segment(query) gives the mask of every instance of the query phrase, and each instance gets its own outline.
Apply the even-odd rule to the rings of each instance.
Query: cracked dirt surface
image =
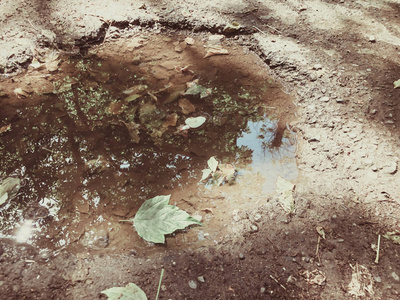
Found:
[[[400,269],[399,246],[384,237],[381,241],[379,263],[374,263],[376,253],[371,246],[377,244],[378,235],[399,230],[399,201],[400,197],[398,163],[400,155],[399,141],[399,89],[393,89],[393,82],[400,78],[400,3],[396,0],[346,1],[323,0],[304,1],[141,1],[93,2],[73,1],[1,1],[0,6],[0,69],[4,80],[8,80],[29,65],[36,49],[46,48],[59,49],[71,55],[86,51],[93,45],[117,38],[125,32],[134,31],[200,36],[208,32],[221,33],[227,24],[236,21],[241,25],[241,29],[226,34],[229,41],[250,49],[262,58],[271,75],[282,82],[283,90],[293,97],[296,119],[288,125],[297,135],[298,150],[296,155],[299,172],[295,193],[296,212],[289,216],[272,200],[246,211],[241,211],[241,217],[232,221],[232,214],[227,222],[234,230],[222,240],[206,247],[165,251],[146,257],[137,254],[87,253],[72,254],[65,252],[49,257],[29,247],[2,242],[0,290],[5,299],[93,299],[101,297],[100,292],[113,285],[120,286],[133,282],[140,286],[150,298],[154,297],[161,268],[166,270],[160,299],[349,299],[356,296],[366,299],[398,299]],[[250,231],[246,222],[254,222],[254,214],[261,215],[257,232]],[[358,289],[351,285],[357,269],[360,285]],[[197,289],[191,289],[187,283],[191,280],[198,280]],[[325,230],[326,238],[321,238],[317,231],[320,226]],[[198,276],[204,276],[205,282],[200,282]]]

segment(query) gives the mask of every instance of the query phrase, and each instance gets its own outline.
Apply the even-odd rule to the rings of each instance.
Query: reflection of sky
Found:
[[[272,141],[277,123],[266,118],[265,120],[256,122],[250,121],[248,123],[248,131],[243,133],[242,136],[237,139],[237,147],[245,146],[252,151],[252,162],[247,170],[241,170],[239,174],[245,175],[249,173],[259,173],[267,178],[263,185],[262,191],[266,194],[270,194],[274,193],[276,181],[279,176],[290,181],[296,180],[298,174],[295,156],[296,145],[291,145],[288,138],[284,137],[282,140],[282,146],[279,148],[272,148],[267,146],[267,143]]]

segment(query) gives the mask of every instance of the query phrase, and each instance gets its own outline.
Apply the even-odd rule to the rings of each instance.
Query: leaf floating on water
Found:
[[[139,235],[144,239],[150,242],[157,243],[165,243],[165,237],[164,235],[172,233],[177,230],[186,228],[188,226],[195,224],[202,225],[199,221],[190,216],[187,212],[181,210],[177,207],[169,204],[170,195],[166,196],[159,196],[146,200],[136,214],[135,218],[133,219],[134,225]]]
[[[213,46],[208,48],[206,54],[203,58],[206,58],[211,56],[220,55],[227,55],[229,54],[228,50],[225,49],[220,46]]]
[[[400,79],[396,81],[394,81],[393,85],[394,83],[394,88],[399,88],[400,86]]]
[[[178,103],[182,110],[182,113],[185,114],[189,114],[193,112],[195,112],[196,109],[194,105],[189,100],[185,98],[181,98]]]
[[[201,116],[197,117],[194,117],[188,118],[185,120],[185,124],[189,126],[191,128],[197,128],[201,126],[205,123],[206,119],[205,117]]]
[[[106,295],[107,296],[109,300],[146,300],[148,299],[146,295],[143,290],[133,283],[129,283],[124,287],[116,287],[110,288],[101,292],[101,293]]]
[[[295,185],[279,176],[276,183],[277,189],[276,187],[277,199],[278,201],[286,212],[289,213],[293,213],[295,210],[295,205],[294,200],[293,193],[295,186]]]

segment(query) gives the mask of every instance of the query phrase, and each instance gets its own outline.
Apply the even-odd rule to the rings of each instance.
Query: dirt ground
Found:
[[[206,154],[202,146],[180,137],[195,158],[173,168],[185,182],[184,186],[166,181],[156,184],[161,179],[132,171],[115,178],[110,171],[89,173],[92,187],[100,186],[106,181],[111,191],[118,182],[140,179],[154,188],[148,191],[114,189],[116,194],[139,193],[141,199],[158,194],[172,194],[178,206],[203,218],[204,227],[195,227],[168,237],[166,246],[148,244],[142,241],[128,224],[118,225],[121,217],[133,217],[137,204],[112,203],[106,194],[100,197],[111,210],[74,201],[84,190],[74,177],[88,170],[67,169],[61,185],[55,185],[52,168],[35,170],[36,177],[49,179],[38,185],[29,181],[22,191],[60,190],[70,191],[63,196],[72,201],[61,208],[62,220],[41,216],[34,204],[37,197],[17,196],[31,205],[30,217],[39,220],[53,239],[45,237],[33,243],[15,241],[4,233],[0,241],[0,290],[2,299],[106,299],[100,292],[111,287],[135,283],[151,298],[155,298],[161,270],[165,269],[159,299],[398,299],[400,291],[400,269],[399,244],[383,236],[400,231],[398,161],[400,156],[399,121],[399,90],[392,84],[400,78],[400,4],[398,0],[331,0],[200,1],[20,1],[2,0],[0,4],[0,123],[1,142],[16,145],[30,135],[23,109],[43,102],[48,115],[42,122],[63,128],[56,120],[70,118],[66,125],[75,134],[87,138],[94,157],[81,157],[88,159],[106,155],[107,149],[98,148],[98,139],[87,134],[99,123],[97,117],[82,124],[74,122],[67,109],[59,109],[57,97],[46,92],[49,81],[52,86],[62,78],[61,74],[73,75],[69,64],[93,56],[100,60],[112,52],[114,61],[107,67],[123,74],[126,61],[131,61],[130,71],[151,73],[155,76],[146,83],[155,90],[169,82],[173,73],[175,87],[194,79],[182,63],[191,60],[191,71],[205,82],[219,82],[235,95],[239,86],[245,86],[250,92],[263,91],[261,83],[267,81],[271,86],[262,97],[268,107],[277,107],[275,118],[281,119],[296,136],[285,140],[292,145],[295,139],[296,177],[287,179],[295,183],[295,211],[288,214],[276,200],[275,195],[266,193],[258,176],[249,178],[239,172],[238,183],[199,191],[197,187],[198,178],[190,171],[200,168],[211,155],[221,155],[222,144]],[[97,130],[100,138],[136,139],[129,129],[119,136],[124,120],[118,103],[110,108],[115,125]],[[223,34],[223,49],[229,49],[229,54],[203,58],[210,37]],[[90,228],[107,236],[107,243],[97,247],[85,242]],[[26,147],[23,158],[45,162],[46,150]],[[92,87],[91,78],[108,85],[99,69],[90,69],[91,74],[81,83]],[[25,175],[15,171],[16,165],[1,165],[2,177]],[[109,227],[96,226],[100,214],[104,214]],[[72,233],[67,241],[59,239],[66,227]],[[123,148],[116,141],[106,141],[113,150]],[[166,113],[181,112],[175,104],[166,108]],[[126,86],[125,81],[111,83],[109,89]],[[76,153],[76,149],[60,143],[58,148]],[[45,127],[40,127],[39,133],[31,135],[38,140]],[[191,100],[198,108],[209,105]],[[14,153],[1,145],[3,153]],[[40,60],[44,61],[41,69],[35,67]],[[247,110],[256,109],[246,101]],[[228,117],[235,120],[238,111]],[[231,157],[234,153],[226,152],[224,157]],[[379,236],[379,257],[376,261]],[[137,59],[136,53],[145,53]]]

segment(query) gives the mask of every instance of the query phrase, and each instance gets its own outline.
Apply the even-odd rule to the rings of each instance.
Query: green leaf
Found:
[[[172,205],[168,204],[171,195],[167,196],[159,196],[146,200],[139,209],[134,219],[134,226],[141,237],[149,242],[158,243],[165,243],[165,239],[164,235],[172,233],[176,230],[185,228],[190,225],[195,224],[202,225],[199,221],[193,218],[186,212]]]
[[[101,292],[107,296],[109,300],[146,300],[148,299],[145,293],[136,284],[132,283],[128,283],[125,287],[116,287],[110,288]]]
[[[396,81],[394,81],[393,85],[394,83],[394,88],[399,88],[400,86],[400,79]]]

